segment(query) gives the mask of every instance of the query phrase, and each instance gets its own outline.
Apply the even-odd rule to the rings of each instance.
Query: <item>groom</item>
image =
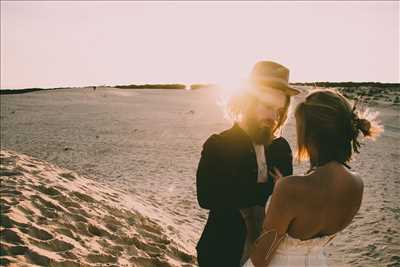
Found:
[[[288,142],[277,134],[286,120],[291,96],[297,95],[300,91],[288,85],[289,75],[289,69],[277,63],[268,61],[260,61],[254,67],[245,90],[240,95],[231,98],[226,108],[228,113],[235,122],[233,127],[218,134],[211,135],[204,144],[196,176],[198,202],[201,207],[209,210],[209,216],[203,232],[197,246],[198,262],[200,267],[208,266],[221,267],[236,267],[245,261],[248,256],[249,250],[260,233],[266,201],[273,191],[274,183],[273,179],[269,172],[275,167],[279,169],[284,176],[292,175],[292,153]]]

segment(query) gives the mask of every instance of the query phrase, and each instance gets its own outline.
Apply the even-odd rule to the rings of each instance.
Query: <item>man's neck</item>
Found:
[[[246,133],[253,145],[257,145],[258,144],[254,141],[249,132],[247,125],[243,119],[242,122],[241,120],[238,124],[241,129]]]
[[[240,120],[242,121],[238,122],[239,127],[250,137],[251,137],[249,133],[249,131],[247,125],[244,120]]]
[[[264,145],[260,143],[258,143],[252,138],[252,137],[250,133],[246,122],[244,121],[246,120],[241,120],[243,121],[238,122],[239,127],[247,134],[249,138],[253,145]]]

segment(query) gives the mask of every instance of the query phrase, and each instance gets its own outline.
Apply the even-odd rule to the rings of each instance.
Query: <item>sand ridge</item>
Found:
[[[78,175],[76,173],[28,156],[7,150],[0,150],[1,200],[1,263],[16,266],[31,264],[46,266],[193,266],[195,259],[164,234],[162,227],[130,208],[124,207],[124,196],[126,192],[109,188],[108,186]]]

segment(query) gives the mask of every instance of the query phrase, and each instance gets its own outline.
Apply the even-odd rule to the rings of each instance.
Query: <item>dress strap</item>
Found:
[[[254,249],[253,252],[257,253],[257,247],[260,243],[260,241],[266,237],[270,236],[271,233],[273,235],[273,239],[271,244],[267,251],[266,255],[264,259],[265,260],[267,260],[270,256],[272,253],[272,252],[279,244],[286,235],[279,236],[278,231],[274,229],[272,229],[262,233],[259,238],[255,241]]]
[[[331,235],[327,241],[325,242],[323,246],[324,246],[324,247],[330,243],[330,241],[332,241],[336,236],[336,234],[332,234],[334,235]]]

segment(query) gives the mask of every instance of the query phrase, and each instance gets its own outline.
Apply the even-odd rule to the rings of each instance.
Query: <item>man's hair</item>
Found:
[[[233,122],[240,122],[252,106],[256,103],[257,99],[254,95],[251,94],[247,91],[242,91],[242,92],[232,95],[224,102],[222,104],[224,110],[225,116],[227,119]],[[274,128],[272,133],[275,138],[279,135],[277,133],[281,130],[287,120],[290,103],[290,96],[286,96],[285,106],[280,113],[277,125],[275,129]]]
[[[298,146],[297,157],[298,160],[304,160],[309,159],[312,145],[317,151],[318,162],[311,163],[315,166],[322,165],[330,161],[336,161],[345,164],[350,161],[353,151],[357,153],[360,146],[358,139],[360,131],[364,136],[374,138],[378,136],[383,129],[376,120],[377,113],[371,114],[374,116],[368,116],[368,110],[363,113],[359,113],[355,109],[343,95],[335,90],[327,89],[319,89],[311,92],[303,102],[299,103],[295,110],[297,137]]]

